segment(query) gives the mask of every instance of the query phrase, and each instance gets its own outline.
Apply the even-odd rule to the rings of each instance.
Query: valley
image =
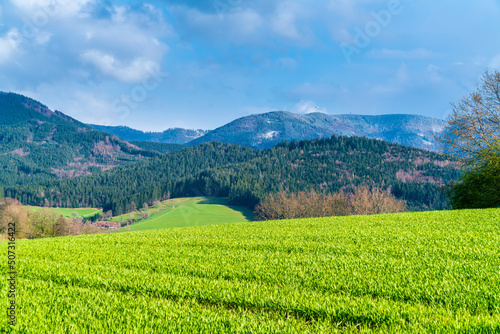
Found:
[[[7,221],[18,221],[17,260],[18,325],[11,333],[38,332],[59,332],[64,328],[87,328],[89,332],[125,333],[130,332],[310,333],[363,332],[367,333],[472,331],[493,332],[498,331],[498,266],[494,241],[498,238],[499,209],[447,211],[450,207],[442,188],[461,176],[461,166],[458,158],[414,147],[431,134],[414,136],[394,133],[384,122],[410,129],[415,117],[399,116],[401,123],[392,118],[341,117],[329,118],[320,114],[306,115],[294,123],[291,113],[269,113],[253,118],[265,126],[249,127],[251,136],[243,136],[240,127],[248,118],[198,136],[194,141],[175,143],[156,141],[126,141],[113,135],[88,128],[58,112],[39,111],[43,105],[10,95],[28,116],[19,123],[1,125],[4,162],[16,167],[0,171],[1,184],[0,225]],[[271,117],[282,119],[282,129],[295,129],[291,137],[280,137]],[[270,220],[303,212],[314,218]],[[373,125],[345,127],[349,119]],[[270,131],[265,141],[254,141],[263,131]],[[322,124],[335,124],[335,130],[322,131]],[[384,133],[386,140],[368,138],[368,128],[374,137]],[[409,146],[396,144],[404,138]],[[74,170],[89,165],[88,171]],[[221,135],[225,131],[237,137]],[[0,290],[8,288],[4,281]]]
[[[498,45],[500,1],[310,1],[288,0],[259,1],[7,0],[0,4],[0,334],[491,334],[500,334],[500,53]]]

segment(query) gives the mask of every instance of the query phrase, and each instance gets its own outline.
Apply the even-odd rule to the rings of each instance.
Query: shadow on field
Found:
[[[255,217],[253,211],[248,208],[244,206],[233,206],[228,204],[228,199],[225,197],[204,197],[206,198],[198,202],[198,204],[222,205],[226,206],[236,211],[239,211],[245,218],[246,219],[250,221],[254,221]]]

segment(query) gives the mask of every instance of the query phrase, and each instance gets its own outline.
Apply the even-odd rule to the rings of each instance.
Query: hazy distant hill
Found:
[[[90,174],[142,159],[146,156],[152,156],[158,154],[144,150],[121,139],[106,133],[94,130],[86,125],[60,112],[51,110],[46,106],[34,100],[18,94],[0,92],[0,186],[44,181]]]
[[[238,119],[214,130],[209,132],[205,135],[190,142],[192,146],[200,143],[214,141],[226,142],[256,148],[266,148],[271,147],[282,141],[322,138],[334,135],[361,136],[376,139],[386,140],[391,142],[418,148],[436,151],[438,147],[434,139],[434,135],[442,130],[444,122],[439,119],[415,115],[406,115],[402,114],[373,116],[353,115],[330,115],[321,113],[301,114],[296,114],[288,112],[277,111],[263,114],[252,115]]]
[[[152,142],[172,144],[185,144],[208,133],[208,130],[193,130],[177,128],[173,128],[160,132],[145,132],[124,126],[106,126],[89,124],[89,126],[97,130],[109,133],[128,141],[133,141]]]

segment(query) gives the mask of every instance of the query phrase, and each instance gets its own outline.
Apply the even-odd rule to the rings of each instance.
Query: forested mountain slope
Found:
[[[350,186],[365,184],[389,189],[398,198],[407,200],[411,209],[441,209],[446,207],[446,203],[439,189],[441,185],[458,177],[459,169],[452,158],[431,152],[393,144],[383,141],[357,137],[333,137],[324,139],[286,142],[265,150],[256,150],[235,145],[213,142],[191,147],[146,161],[126,165],[97,175],[19,187],[9,187],[5,189],[5,195],[19,200],[26,204],[77,207],[103,207],[105,211],[110,210],[117,214],[129,211],[134,206],[141,206],[146,202],[162,198],[189,196],[228,196],[231,204],[244,204],[251,207],[267,194],[284,190],[292,192],[313,189],[318,191],[335,192],[341,189],[349,190]]]
[[[149,151],[156,152],[161,154],[165,154],[180,150],[189,146],[182,144],[176,144],[160,143],[156,142],[140,141],[131,141],[130,143],[142,149]]]
[[[60,112],[51,110],[46,106],[36,101],[18,94],[0,92],[0,187],[11,185],[39,182],[91,174],[105,170],[134,161],[140,160],[147,156],[154,156],[159,154],[145,150],[104,132],[97,131],[70,117]]]

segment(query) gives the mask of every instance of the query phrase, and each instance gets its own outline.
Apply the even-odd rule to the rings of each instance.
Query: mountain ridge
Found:
[[[192,130],[177,128],[173,128],[160,132],[147,132],[136,130],[126,126],[111,126],[89,125],[95,129],[110,133],[128,141],[135,141],[194,145],[214,141],[225,142],[258,149],[269,148],[283,141],[326,138],[333,135],[342,136],[356,136],[382,140],[411,147],[433,151],[440,151],[439,145],[433,137],[441,132],[444,126],[444,120],[420,115],[404,114],[370,115],[344,114],[330,114],[320,113],[298,114],[286,111],[272,111],[267,113],[255,114],[238,118],[213,130]]]
[[[288,141],[329,137],[333,135],[346,136],[358,136],[381,140],[421,149],[426,149],[432,151],[438,151],[439,147],[433,136],[441,131],[444,125],[442,120],[425,116],[404,114],[376,115],[359,115],[343,114],[333,115],[321,113],[299,114],[283,111],[274,111],[262,114],[256,114],[239,118],[212,131],[203,136],[192,141],[188,144],[195,145],[203,142],[216,141],[227,142],[255,148],[268,148],[277,144],[282,141]]]
[[[35,100],[19,94],[0,92],[0,171],[0,186],[15,184],[31,183],[92,174],[134,161],[140,160],[147,156],[155,156],[159,153],[150,152],[110,134],[95,130],[88,126],[58,111],[53,111],[43,104]]]
[[[0,126],[5,125],[13,125],[27,121],[35,121],[42,122],[47,121],[58,124],[72,123],[86,128],[86,125],[75,119],[57,110],[53,111],[40,102],[28,97],[16,93],[8,92],[0,92]]]

